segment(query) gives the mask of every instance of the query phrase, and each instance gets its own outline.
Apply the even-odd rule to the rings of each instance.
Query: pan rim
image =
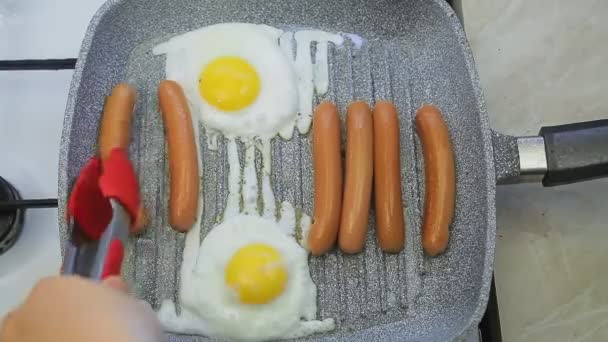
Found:
[[[492,131],[479,76],[475,63],[472,50],[465,33],[462,23],[452,7],[446,1],[438,0],[433,0],[445,13],[448,17],[449,23],[453,26],[454,32],[457,36],[462,47],[467,70],[471,79],[479,113],[480,124],[482,131],[483,146],[487,169],[486,186],[488,190],[487,195],[487,206],[488,210],[486,232],[486,245],[484,263],[484,272],[482,275],[481,284],[477,306],[467,323],[455,337],[455,339],[461,338],[465,338],[475,332],[485,312],[489,298],[490,289],[494,266],[494,261],[496,238],[496,210],[495,206],[496,186],[494,158],[494,152],[491,135]]]

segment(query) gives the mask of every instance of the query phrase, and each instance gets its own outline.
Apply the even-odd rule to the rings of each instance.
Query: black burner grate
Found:
[[[55,70],[74,69],[77,59],[75,58],[67,58],[65,59],[41,59],[37,60],[33,59],[23,60],[6,60],[0,61],[0,71],[15,70]]]
[[[13,246],[19,237],[23,228],[24,216],[24,209],[13,209],[15,210],[0,211],[0,255]],[[4,178],[0,177],[0,200],[7,201],[20,199],[20,196],[17,190],[7,181]]]

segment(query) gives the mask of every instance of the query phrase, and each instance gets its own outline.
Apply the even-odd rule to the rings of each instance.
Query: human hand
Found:
[[[155,314],[148,305],[140,302],[128,294],[126,285],[120,278],[112,277],[100,284],[75,276],[59,276],[42,279],[33,289],[22,305],[6,316],[0,324],[0,342],[31,342],[35,341],[60,342],[72,342],[81,341],[94,342],[101,341],[130,342],[148,342],[165,341],[163,333]]]

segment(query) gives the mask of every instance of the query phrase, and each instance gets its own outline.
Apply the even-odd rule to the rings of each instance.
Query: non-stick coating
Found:
[[[94,17],[85,37],[74,76],[66,111],[59,174],[60,209],[64,210],[71,183],[88,158],[95,154],[98,124],[105,96],[116,82],[129,81],[138,88],[139,96],[134,120],[133,140],[129,150],[140,178],[145,205],[149,209],[151,222],[145,235],[133,239],[125,265],[124,277],[133,282],[134,292],[157,308],[162,299],[175,297],[184,236],[171,230],[166,221],[167,167],[162,124],[157,106],[156,87],[163,74],[163,56],[152,56],[150,47],[173,35],[214,23],[235,22],[263,23],[281,28],[315,28],[335,32],[354,33],[365,38],[363,46],[357,49],[349,40],[342,48],[332,48],[330,56],[331,91],[323,98],[336,100],[343,116],[346,104],[353,99],[367,100],[393,99],[401,113],[402,181],[407,221],[406,250],[398,255],[382,254],[376,245],[372,215],[366,252],[356,256],[346,256],[336,252],[321,258],[310,257],[311,274],[318,287],[319,316],[336,318],[338,329],[327,335],[314,336],[309,339],[335,339],[351,341],[392,340],[430,340],[443,341],[468,335],[476,326],[485,308],[491,278],[495,235],[495,180],[490,129],[472,56],[463,31],[453,11],[443,0],[382,1],[310,0],[267,1],[263,0],[124,0],[107,2]],[[432,103],[443,111],[453,140],[457,167],[457,188],[456,211],[449,248],[445,254],[435,258],[424,257],[419,243],[424,186],[424,163],[413,123],[414,110],[424,103]],[[274,140],[273,145],[273,185],[278,201],[286,200],[310,214],[313,198],[310,136],[299,136],[290,141]],[[227,189],[225,152],[220,144],[219,152],[202,150],[204,169],[203,190],[205,200],[203,234],[212,228],[225,202]],[[172,341],[187,341],[204,339],[171,335]],[[66,226],[62,220],[59,227],[65,240]]]

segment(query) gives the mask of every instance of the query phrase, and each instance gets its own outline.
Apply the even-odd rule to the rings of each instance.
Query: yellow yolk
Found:
[[[212,105],[224,111],[235,111],[245,108],[254,102],[260,91],[260,81],[257,72],[254,67],[243,58],[232,56],[224,56],[216,59],[207,64],[200,74],[199,81],[199,91],[202,98]]]
[[[227,285],[237,293],[240,302],[247,304],[263,304],[269,302],[281,294],[286,286],[288,275],[286,270],[283,264],[281,254],[274,247],[260,243],[253,243],[245,246],[236,251],[225,268],[225,281]]]

